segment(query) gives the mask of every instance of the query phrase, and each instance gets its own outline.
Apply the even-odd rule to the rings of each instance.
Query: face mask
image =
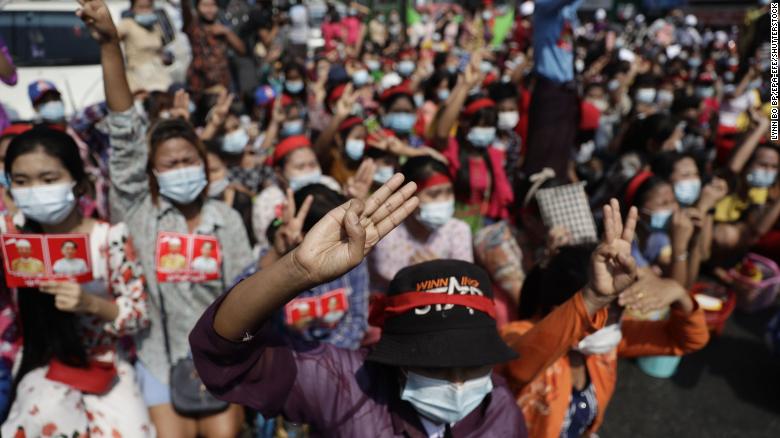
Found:
[[[356,86],[361,87],[369,83],[370,79],[370,76],[367,70],[360,70],[355,72],[353,76],[353,82]]]
[[[398,112],[392,112],[384,116],[383,121],[385,126],[397,133],[404,134],[410,133],[416,121],[416,116],[414,113]]]
[[[454,198],[453,200],[437,202],[431,202],[420,204],[417,215],[417,219],[430,230],[436,229],[448,222],[453,217],[454,211]]]
[[[377,168],[373,177],[373,181],[377,183],[382,184],[386,183],[394,174],[395,169],[391,166],[382,166]]]
[[[619,323],[615,323],[607,326],[587,336],[581,340],[575,349],[585,355],[605,354],[615,349],[622,339],[621,327]]]
[[[699,67],[701,64],[701,59],[699,58],[690,58],[688,61],[688,65],[693,68],[695,69]]]
[[[299,81],[286,81],[285,84],[285,89],[289,92],[293,94],[297,94],[301,92],[303,90],[304,86],[304,85],[303,81],[297,80]]]
[[[455,74],[459,71],[458,70],[457,66],[453,65],[450,65],[446,67],[447,72],[450,74]]]
[[[751,187],[758,188],[766,188],[772,186],[776,179],[777,171],[773,171],[762,169],[756,169],[747,174],[747,180]]]
[[[423,105],[424,101],[424,97],[423,95],[418,93],[413,95],[413,100],[415,104],[416,107],[420,107]]]
[[[414,72],[415,68],[415,63],[410,60],[403,60],[398,63],[397,67],[397,71],[401,76],[408,77]]]
[[[670,107],[674,100],[674,93],[670,91],[666,90],[659,90],[657,96],[657,100],[659,104],[664,105]]]
[[[353,139],[347,139],[345,146],[345,152],[348,157],[354,161],[357,161],[361,159],[363,155],[365,147],[365,142],[361,139]]]
[[[371,71],[377,71],[380,69],[380,65],[379,61],[375,60],[366,60],[365,63],[367,68]]]
[[[440,89],[438,90],[437,91],[437,96],[440,102],[443,102],[447,100],[450,94],[450,90],[448,89]]]
[[[232,154],[237,154],[242,153],[249,141],[249,137],[247,133],[244,129],[238,129],[224,136],[222,143],[222,150],[227,153]]]
[[[644,88],[642,89],[638,89],[635,95],[635,98],[638,103],[646,104],[650,104],[654,103],[656,96],[656,90],[651,88]]]
[[[10,186],[10,181],[8,176],[4,171],[0,171],[0,186],[7,188],[11,187]]]
[[[313,184],[319,183],[322,175],[321,170],[317,169],[317,170],[305,174],[294,176],[289,177],[289,186],[294,192],[308,185]]]
[[[408,371],[405,384],[400,399],[410,402],[419,413],[436,422],[446,424],[453,424],[464,418],[482,402],[486,395],[492,391],[493,387],[490,374],[479,378],[469,380],[460,385],[444,380],[427,377]]]
[[[229,180],[226,178],[222,178],[218,180],[210,182],[208,188],[208,196],[212,198],[216,198],[222,195],[222,194],[226,189],[229,185]]]
[[[714,88],[712,87],[696,87],[695,92],[696,96],[700,98],[710,98],[715,95],[714,94]]]
[[[488,61],[482,61],[480,64],[480,69],[482,73],[488,73],[493,70],[493,65]]]
[[[467,135],[467,139],[472,145],[476,147],[483,148],[487,147],[492,144],[495,139],[496,128],[491,127],[475,127],[470,129]]]
[[[54,100],[56,101],[51,101],[44,104],[39,107],[38,112],[40,116],[43,120],[56,122],[64,119],[65,108],[63,102],[59,100]]]
[[[650,228],[658,231],[665,230],[671,217],[674,212],[670,209],[653,212],[650,216]]]
[[[610,80],[607,84],[607,88],[610,92],[614,92],[615,91],[619,88],[620,84],[620,82],[616,79],[612,79],[614,80]]]
[[[161,195],[178,204],[188,204],[194,201],[208,184],[205,172],[202,165],[198,165],[175,169],[155,174]]]
[[[509,131],[515,128],[519,121],[519,113],[516,111],[506,111],[498,113],[498,129],[505,131]]]
[[[11,188],[11,193],[17,206],[22,212],[24,216],[41,224],[48,225],[59,224],[72,212],[76,205],[77,200],[73,192],[75,186],[75,182],[67,183],[54,184],[25,188]]]
[[[148,28],[154,25],[157,21],[157,17],[155,13],[152,12],[150,13],[134,14],[134,19],[139,25],[143,27]]]
[[[698,179],[687,179],[675,183],[674,188],[675,196],[679,203],[686,206],[693,205],[699,197],[701,189],[701,181]]]
[[[604,99],[598,99],[594,100],[590,100],[590,103],[593,105],[602,113],[606,112],[608,110],[609,106],[608,102]]]
[[[299,135],[303,133],[304,129],[304,124],[302,119],[297,119],[293,120],[290,120],[283,123],[281,135],[282,134],[283,137],[287,137],[295,135]]]
[[[762,83],[762,79],[760,78],[759,78],[752,81],[748,84],[748,89],[752,90],[761,88]]]

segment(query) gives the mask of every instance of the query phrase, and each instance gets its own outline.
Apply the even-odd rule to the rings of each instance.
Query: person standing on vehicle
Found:
[[[163,60],[163,36],[161,26],[154,8],[154,0],[131,0],[131,15],[123,19],[118,23],[117,28],[123,47],[125,56],[128,82],[132,92],[145,91],[167,91],[173,81],[164,65],[171,60]]]
[[[195,102],[199,102],[204,94],[215,88],[229,90],[233,87],[228,60],[228,50],[232,49],[240,55],[244,54],[246,49],[242,40],[229,28],[218,22],[219,7],[215,0],[196,0],[195,6],[197,14],[193,15],[192,4],[190,0],[182,0],[183,31],[188,36],[192,50],[192,60],[187,73],[187,85]]]

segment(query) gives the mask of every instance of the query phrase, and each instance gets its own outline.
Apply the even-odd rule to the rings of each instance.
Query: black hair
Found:
[[[678,122],[676,118],[666,113],[657,113],[642,119],[635,118],[628,127],[620,152],[637,152],[645,158],[654,155],[661,146],[672,134],[677,127]]]
[[[386,112],[389,111],[389,108],[392,107],[395,102],[400,99],[407,99],[411,102],[413,107],[416,108],[417,106],[414,101],[413,96],[408,94],[402,93],[398,93],[391,96],[385,100],[379,100],[382,107]]]
[[[401,168],[400,171],[404,176],[407,182],[412,181],[418,184],[426,180],[431,176],[437,173],[441,173],[449,177],[448,167],[441,162],[429,156],[417,156],[408,159]]]
[[[466,138],[468,132],[461,123],[456,134],[459,146],[458,157],[461,164],[455,176],[454,186],[455,190],[456,198],[461,201],[467,201],[470,195],[471,189],[471,179],[469,161],[470,152],[466,146],[468,142]],[[469,127],[484,125],[492,126],[496,126],[497,122],[497,111],[495,107],[491,107],[480,109],[468,117],[471,121]],[[483,158],[488,171],[492,187],[496,187],[495,180],[495,173],[491,159],[488,153],[488,148],[486,147],[477,150]],[[464,108],[472,102],[485,97],[484,95],[476,94],[468,98],[465,103]]]
[[[556,255],[549,262],[546,266],[536,265],[528,274],[521,290],[518,314],[518,319],[527,319],[546,316],[555,308],[568,300],[584,287],[588,281],[588,272],[590,256],[595,248],[595,244],[582,244],[584,245],[567,246],[561,247]]]
[[[646,202],[649,195],[656,187],[665,184],[669,184],[669,182],[659,176],[653,175],[642,182],[636,190],[633,197],[630,205],[623,205],[623,209],[626,213],[631,206],[635,206],[641,210],[642,205]],[[628,182],[626,187],[634,180],[632,179]],[[624,188],[624,194],[627,192]]]
[[[510,83],[500,82],[494,82],[489,86],[488,91],[490,98],[498,104],[502,100],[510,99],[517,100],[519,95],[516,85]]]
[[[667,151],[659,154],[651,161],[651,168],[654,174],[663,179],[669,181],[674,170],[675,165],[682,160],[688,158],[693,159],[698,169],[700,166],[693,154],[685,153],[681,153],[674,151]]]
[[[347,201],[346,197],[322,184],[310,184],[296,191],[294,195],[295,202],[297,210],[301,207],[307,196],[313,196],[313,201],[310,209],[304,221],[303,227],[303,231],[307,232],[329,212]]]
[[[60,130],[53,129],[43,126],[38,126],[15,137],[8,146],[4,162],[5,170],[8,175],[12,174],[14,161],[21,156],[32,152],[41,151],[50,156],[59,160],[78,186],[88,182],[88,177],[84,168],[84,164],[81,158],[78,147],[71,136]]]
[[[451,90],[454,88],[457,78],[455,75],[451,74],[442,68],[441,70],[436,70],[433,75],[426,80],[423,84],[423,93],[425,100],[428,100],[438,102],[438,98],[437,91],[442,81],[447,81],[447,88]]]

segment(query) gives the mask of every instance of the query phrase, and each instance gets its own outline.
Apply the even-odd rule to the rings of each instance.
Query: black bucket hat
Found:
[[[390,284],[387,295],[372,309],[371,323],[383,327],[381,338],[369,354],[367,360],[394,366],[437,368],[476,367],[497,364],[518,358],[517,354],[504,343],[497,331],[492,289],[486,272],[474,264],[458,260],[436,260],[407,267],[398,272]]]

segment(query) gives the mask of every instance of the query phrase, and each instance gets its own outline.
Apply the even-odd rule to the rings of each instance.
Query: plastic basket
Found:
[[[736,306],[736,293],[733,291],[728,291],[722,286],[716,283],[706,282],[698,282],[693,285],[690,292],[694,295],[701,294],[708,295],[720,299],[723,303],[722,308],[717,311],[704,310],[705,314],[705,319],[708,329],[715,334],[720,335],[724,328],[726,322],[733,312]]]
[[[658,378],[669,378],[674,375],[682,358],[681,356],[649,356],[647,357],[642,357],[637,359],[637,363],[642,371],[651,376]]]
[[[758,282],[748,278],[743,275],[734,268],[730,273],[732,277],[739,280],[743,284],[751,285],[747,288],[734,288],[737,300],[737,307],[742,311],[750,313],[764,309],[772,305],[775,301],[780,290],[780,269],[774,261],[754,253],[750,253],[744,258],[757,266],[762,272],[762,280]]]

